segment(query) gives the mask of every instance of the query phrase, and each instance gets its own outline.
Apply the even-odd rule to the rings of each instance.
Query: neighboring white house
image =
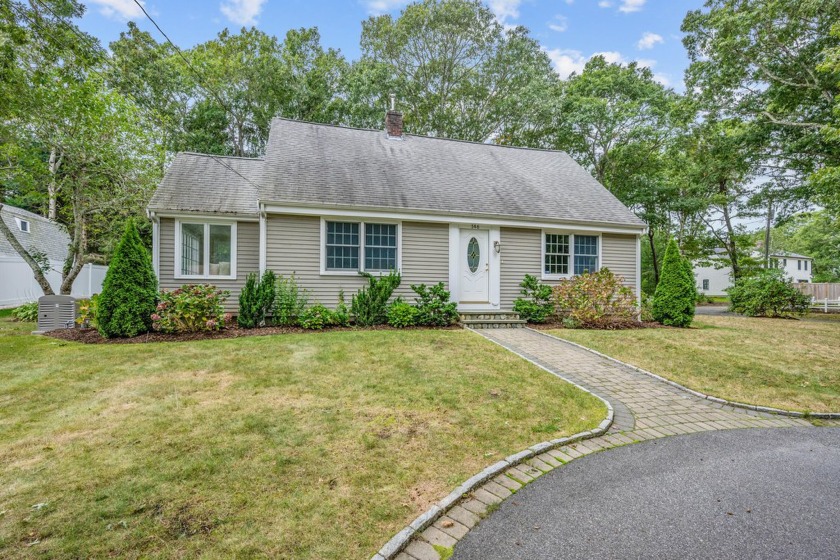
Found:
[[[732,285],[732,271],[725,249],[721,248],[716,248],[711,256],[706,260],[710,264],[702,266],[695,262],[694,271],[696,286],[699,291],[708,296],[726,296],[726,289]],[[781,251],[770,254],[770,267],[782,269],[785,277],[797,283],[810,283],[812,279],[812,272],[813,258],[806,256]],[[762,257],[757,252],[754,257]]]
[[[0,217],[27,251],[43,255],[51,266],[46,276],[56,294],[60,288],[62,267],[67,256],[70,239],[62,225],[25,210],[4,204],[0,212]],[[0,233],[0,308],[13,306],[36,300],[43,295],[43,291],[35,280],[31,269],[9,243],[5,237]],[[82,270],[74,282],[72,293],[73,297],[87,297],[100,292],[107,266],[88,264]]]

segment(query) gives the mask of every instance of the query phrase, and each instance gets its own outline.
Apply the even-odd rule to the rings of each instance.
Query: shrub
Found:
[[[458,321],[457,302],[450,302],[450,292],[446,290],[443,282],[428,287],[424,284],[410,286],[418,297],[415,298],[417,311],[416,324],[427,326],[448,326]]]
[[[97,314],[98,294],[94,294],[90,299],[84,299],[78,300],[78,316],[75,322],[82,328],[97,328]]]
[[[685,327],[689,326],[692,322],[695,310],[696,290],[693,274],[681,254],[675,240],[671,239],[667,247],[663,261],[660,279],[655,292],[652,310],[653,318],[664,325],[670,326]]]
[[[97,327],[100,333],[107,338],[118,337],[130,337],[147,332],[152,328],[151,316],[155,311],[158,299],[157,282],[149,253],[143,245],[134,222],[130,220],[122,237],[117,245],[103,283],[97,306]]]
[[[358,292],[351,298],[351,314],[358,325],[365,326],[383,324],[387,322],[387,304],[393,292],[399,285],[401,281],[400,273],[392,270],[389,274],[377,278],[369,273],[361,272],[359,273],[368,279],[368,286],[360,288]]]
[[[548,285],[540,283],[538,279],[534,276],[526,274],[524,279],[520,284],[521,289],[520,293],[523,297],[518,298],[514,301],[513,310],[519,314],[520,318],[532,323],[543,323],[554,313],[554,305],[551,301],[552,288]]]
[[[553,289],[553,298],[558,311],[563,316],[563,324],[586,327],[597,327],[606,325],[617,319],[631,319],[635,317],[636,307],[632,291],[621,283],[622,279],[616,276],[606,267],[596,272],[582,274],[569,279],[562,280]]]
[[[299,317],[303,312],[307,305],[309,297],[308,291],[302,289],[298,284],[294,274],[287,278],[281,276],[276,280],[275,301],[273,315],[273,322],[278,325],[285,326],[296,326],[299,322]]]
[[[648,322],[654,321],[652,309],[653,305],[653,300],[651,296],[643,292],[641,299],[640,317],[641,321]]]
[[[349,325],[350,319],[350,312],[346,304],[343,290],[340,290],[338,297],[338,304],[334,314],[335,322],[337,326],[345,327]]]
[[[792,284],[790,280],[783,277],[782,270],[769,269],[754,276],[741,278],[736,281],[734,285],[727,290],[731,299],[730,310],[739,313],[749,316],[780,317],[801,315],[807,312],[810,302],[810,297],[799,292]]]
[[[317,304],[304,310],[299,317],[299,324],[303,329],[320,330],[329,326],[333,326],[337,324],[335,313],[321,304]]]
[[[170,292],[161,292],[160,299],[155,312],[151,316],[154,330],[165,333],[185,333],[222,330],[229,318],[224,312],[223,304],[230,292],[220,290],[212,285],[185,285]]]
[[[272,312],[276,296],[276,276],[273,271],[266,270],[260,279],[256,273],[249,273],[239,298],[239,314],[237,318],[238,325],[243,328],[253,328],[265,325],[269,314]]]
[[[417,324],[418,313],[418,309],[414,306],[406,302],[399,297],[388,307],[387,314],[387,320],[388,324],[394,327],[399,328],[411,327]]]
[[[38,318],[39,307],[38,306],[38,302],[29,302],[31,303],[26,303],[12,310],[12,316],[15,321],[24,322],[36,322]]]

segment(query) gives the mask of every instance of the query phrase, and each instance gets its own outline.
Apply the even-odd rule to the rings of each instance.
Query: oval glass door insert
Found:
[[[471,273],[475,273],[478,269],[480,257],[480,249],[479,244],[476,238],[472,237],[468,243],[467,252],[467,263]]]

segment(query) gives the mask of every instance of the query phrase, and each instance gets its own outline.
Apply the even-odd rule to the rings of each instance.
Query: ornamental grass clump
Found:
[[[596,272],[582,274],[569,279],[562,280],[553,289],[554,304],[563,324],[568,327],[604,328],[617,323],[626,323],[635,319],[638,312],[632,290],[622,284],[622,278],[616,276],[606,267]]]
[[[217,331],[223,329],[231,320],[230,314],[225,314],[223,305],[229,295],[228,291],[219,290],[214,285],[185,285],[180,288],[167,292],[161,292],[160,301],[151,317],[154,329],[159,332],[173,334]]]
[[[122,237],[116,248],[104,280],[102,290],[97,303],[97,328],[105,338],[122,337],[131,337],[148,332],[152,329],[152,318],[158,299],[157,280],[149,253],[144,246],[133,221],[129,221]]]
[[[659,281],[655,291],[652,312],[654,320],[666,326],[687,327],[691,324],[694,316],[697,293],[693,273],[690,266],[681,254],[675,240],[671,239],[666,249]]]

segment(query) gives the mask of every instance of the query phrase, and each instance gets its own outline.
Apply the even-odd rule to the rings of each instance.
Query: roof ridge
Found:
[[[14,214],[18,213],[29,218],[33,218],[38,219],[51,224],[63,225],[56,221],[52,220],[47,217],[25,209],[17,207],[2,201],[3,211],[8,209],[10,214]]]
[[[177,152],[176,157],[179,155],[189,155],[205,157],[210,158],[217,158],[234,159],[250,161],[263,161],[266,159],[263,157],[256,157],[238,156],[222,155],[202,153],[198,152],[186,151]]]
[[[422,140],[431,140],[471,144],[499,148],[503,148],[539,152],[556,153],[569,156],[567,152],[563,150],[508,145],[451,138],[435,136],[426,136],[411,134],[403,134],[406,136]],[[288,118],[279,116],[272,117],[272,124],[276,120],[294,123],[311,125],[348,130],[354,130],[364,132],[372,132],[384,134],[384,130],[357,127],[328,123],[322,123]]]

